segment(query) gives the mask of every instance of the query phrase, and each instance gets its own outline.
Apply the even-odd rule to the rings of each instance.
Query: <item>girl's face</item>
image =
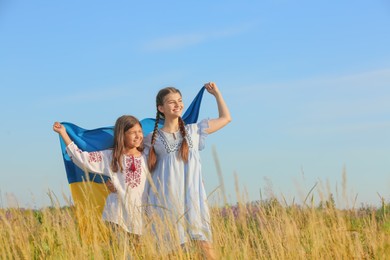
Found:
[[[137,148],[140,146],[141,146],[143,139],[143,134],[141,126],[138,123],[131,128],[129,129],[125,132],[125,137],[124,139],[125,145],[128,149]]]
[[[158,106],[159,111],[163,113],[166,118],[175,117],[180,117],[182,113],[184,106],[181,95],[178,93],[171,93],[166,96],[165,96],[163,104]]]

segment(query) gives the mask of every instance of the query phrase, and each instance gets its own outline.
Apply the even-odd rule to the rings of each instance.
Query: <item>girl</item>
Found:
[[[171,87],[164,88],[159,91],[156,98],[156,105],[157,111],[154,131],[147,136],[144,143],[149,154],[148,164],[152,177],[156,192],[149,191],[149,205],[153,205],[152,209],[152,216],[156,216],[163,224],[155,228],[158,239],[166,244],[168,249],[172,249],[172,243],[177,238],[182,246],[190,240],[196,243],[208,259],[215,259],[215,253],[211,245],[212,237],[210,223],[210,217],[206,194],[203,182],[200,155],[199,151],[204,148],[207,135],[219,130],[231,121],[230,112],[216,84],[211,82],[204,85],[207,91],[216,98],[219,115],[217,119],[203,120],[196,124],[185,125],[181,117],[184,106],[181,93],[178,89]],[[158,122],[161,117],[165,120],[162,128],[158,130]]]
[[[116,192],[109,195],[103,213],[103,219],[107,221],[114,227],[118,226],[130,233],[133,238],[136,246],[142,232],[143,223],[142,218],[142,205],[145,198],[145,188],[147,176],[149,173],[145,157],[143,153],[143,134],[141,125],[137,118],[129,115],[123,115],[117,119],[114,129],[114,145],[113,149],[91,152],[84,152],[79,149],[70,138],[64,126],[58,122],[54,122],[53,130],[60,134],[66,145],[66,151],[76,165],[81,168],[94,173],[103,174],[110,177]]]

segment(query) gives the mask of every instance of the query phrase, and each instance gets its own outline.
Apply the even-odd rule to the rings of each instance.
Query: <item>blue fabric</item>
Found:
[[[84,129],[74,124],[67,122],[62,122],[66,129],[70,137],[81,150],[90,152],[95,151],[108,149],[113,147],[114,128],[113,126],[100,128],[89,130]],[[71,183],[86,181],[93,181],[98,183],[102,183],[107,181],[110,178],[99,174],[88,173],[87,176],[83,170],[74,164],[66,152],[66,146],[61,137],[60,138],[60,143],[68,181],[69,185]],[[182,117],[185,123],[188,124],[197,122],[202,98],[205,89],[203,86]],[[142,125],[144,136],[153,131],[155,123],[155,118],[145,118],[140,121]],[[162,119],[159,119],[159,129],[164,123]]]

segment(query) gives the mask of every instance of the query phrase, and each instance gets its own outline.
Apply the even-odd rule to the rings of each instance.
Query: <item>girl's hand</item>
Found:
[[[62,138],[64,141],[67,147],[71,142],[72,144],[72,141],[69,136],[65,127],[61,123],[57,122],[56,121],[53,125],[53,131],[57,132]]]
[[[204,86],[209,93],[215,96],[219,91],[218,87],[217,86],[214,82],[209,82],[204,85]]]
[[[53,130],[58,133],[60,134],[61,132],[66,131],[64,126],[60,123],[59,122],[55,122],[53,125]]]
[[[112,193],[116,193],[117,191],[117,190],[111,180],[109,180],[105,182],[105,184],[108,190]]]

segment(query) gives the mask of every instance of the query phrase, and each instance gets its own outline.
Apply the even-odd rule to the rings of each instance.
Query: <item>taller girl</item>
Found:
[[[183,246],[187,242],[192,241],[197,244],[208,259],[215,259],[215,253],[211,245],[212,237],[209,209],[207,203],[207,197],[203,183],[201,164],[200,151],[204,148],[207,135],[215,132],[228,124],[231,120],[230,112],[216,84],[211,82],[204,85],[207,91],[215,97],[218,107],[219,117],[215,119],[205,119],[196,124],[185,124],[181,117],[184,106],[181,93],[178,89],[171,87],[161,89],[156,96],[156,106],[157,110],[155,130],[147,136],[144,143],[149,152],[148,165],[151,172],[155,188],[149,192],[149,205],[154,205],[152,212],[163,222],[155,229],[158,239],[168,247],[172,249],[172,243],[178,242]],[[158,129],[158,121],[160,117],[165,120],[162,128]]]

